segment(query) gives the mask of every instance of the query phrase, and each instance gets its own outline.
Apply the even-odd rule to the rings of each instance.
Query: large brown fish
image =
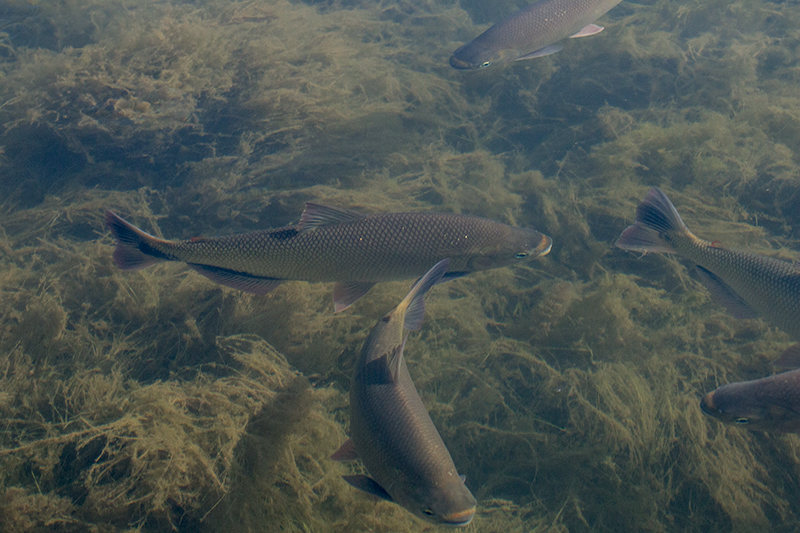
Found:
[[[796,433],[800,433],[800,370],[795,370],[752,381],[738,382],[725,385],[705,395],[699,404],[704,413],[725,423],[735,425],[752,430]]]
[[[618,239],[616,246],[624,249],[646,252],[673,253],[680,254],[696,264],[699,277],[716,299],[738,318],[751,318],[761,315],[800,341],[800,268],[797,264],[745,251],[729,249],[698,238],[689,231],[671,202],[660,189],[653,186],[636,210],[635,224],[627,228]],[[797,365],[787,353],[783,357],[787,366]]]
[[[603,27],[592,23],[618,4],[622,0],[539,0],[517,12],[491,27],[473,40],[454,51],[450,59],[450,66],[459,69],[474,69],[485,68],[491,65],[540,57],[560,51],[563,47],[554,43],[566,37],[581,37],[593,35],[602,31]]]
[[[148,234],[111,212],[106,213],[106,224],[118,241],[113,260],[120,269],[140,269],[161,261],[181,261],[213,281],[237,289],[257,294],[266,294],[285,281],[337,282],[334,288],[335,312],[342,311],[364,295],[375,283],[419,277],[432,264],[445,258],[452,260],[444,279],[459,277],[474,271],[503,267],[519,261],[548,254],[553,240],[535,230],[513,227],[486,219],[467,215],[425,213],[397,213],[366,215],[338,208],[307,203],[299,224],[278,229],[214,238],[197,238],[181,241],[167,241]]]
[[[447,260],[438,263],[419,280],[400,304],[376,324],[365,342],[356,364],[350,391],[350,438],[331,458],[338,460],[361,459],[371,476],[361,475],[345,476],[346,481],[357,488],[402,506],[420,518],[438,524],[458,527],[467,525],[475,515],[476,501],[455,468],[453,461],[420,398],[408,372],[403,353],[408,330],[420,330],[424,312],[424,297],[427,291],[439,281],[448,268]]]

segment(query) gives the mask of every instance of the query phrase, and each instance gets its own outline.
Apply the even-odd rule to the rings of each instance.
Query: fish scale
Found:
[[[690,232],[665,194],[660,189],[653,187],[637,208],[635,224],[624,231],[616,243],[619,248],[647,252],[676,253],[697,264],[699,277],[712,294],[736,316],[747,318],[761,315],[800,341],[800,269],[797,264],[746,251],[725,248],[714,243],[700,239]]]
[[[361,459],[371,476],[357,475],[344,477],[355,487],[403,506],[420,518],[435,523],[459,527],[467,525],[474,517],[476,501],[457,471],[451,456],[434,425],[411,379],[403,355],[407,330],[419,330],[423,318],[425,293],[438,282],[447,269],[447,259],[432,268],[417,282],[403,301],[373,327],[356,362],[350,388],[350,439],[331,457],[337,460]]]
[[[278,229],[214,238],[196,238],[179,241],[159,239],[142,231],[111,212],[107,213],[106,223],[119,242],[113,258],[121,269],[139,269],[163,260],[181,261],[218,283],[257,294],[265,294],[284,281],[337,282],[334,292],[337,311],[341,311],[366,293],[374,283],[418,277],[431,265],[445,258],[452,260],[447,278],[457,277],[469,272],[506,266],[525,258],[531,258],[548,253],[552,242],[550,238],[532,229],[516,228],[484,218],[457,214],[421,213],[396,213],[365,215],[337,208],[308,203],[299,224]]]
[[[412,214],[374,215],[361,220],[300,232],[295,229],[276,230],[288,234],[289,238],[276,238],[272,231],[209,239],[159,243],[155,248],[166,255],[186,263],[207,264],[242,271],[259,276],[320,282],[353,279],[369,281],[384,281],[411,277],[451,252],[452,270],[467,270],[472,254],[508,237],[511,227],[469,216]]]
[[[800,370],[793,370],[757,380],[727,384],[705,395],[700,404],[703,413],[725,423],[752,430],[799,433],[800,429]]]
[[[564,38],[575,35],[618,4],[622,0],[541,0],[524,8],[491,27],[482,34],[456,50],[451,56],[450,63],[454,68],[465,69],[483,68],[495,64],[522,59],[535,53]],[[603,28],[599,28],[587,34],[595,33]],[[558,51],[559,47],[547,53]]]

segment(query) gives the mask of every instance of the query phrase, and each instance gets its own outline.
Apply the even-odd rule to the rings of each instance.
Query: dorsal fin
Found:
[[[366,218],[366,215],[340,208],[307,202],[297,227],[297,232],[302,232],[311,230],[329,225],[355,221]]]
[[[403,354],[405,345],[408,335],[405,335],[402,343],[389,353],[387,354],[386,363],[389,376],[391,383],[397,383],[401,364],[403,360]]]
[[[432,267],[423,277],[418,280],[404,299],[398,306],[394,312],[401,311],[405,313],[404,322],[404,328],[408,330],[415,331],[420,329],[423,321],[425,308],[424,298],[429,289],[440,282],[450,263],[449,259],[444,259]]]

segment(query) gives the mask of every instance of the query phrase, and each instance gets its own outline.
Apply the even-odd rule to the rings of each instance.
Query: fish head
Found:
[[[473,518],[476,510],[477,501],[466,486],[462,478],[453,473],[451,480],[443,484],[413,484],[409,486],[404,497],[395,497],[398,502],[418,517],[428,522],[443,526],[456,527],[463,527],[469,524]]]
[[[475,70],[484,69],[490,66],[500,64],[507,63],[516,60],[519,55],[515,50],[505,49],[499,50],[491,47],[479,46],[473,41],[457,49],[450,57],[449,64],[454,68],[461,70]]]
[[[800,413],[790,405],[786,405],[778,398],[763,395],[755,388],[760,382],[743,382],[729,384],[707,394],[701,399],[700,406],[703,413],[724,423],[755,431],[792,432],[800,432]]]
[[[506,226],[504,231],[488,244],[484,246],[474,254],[469,263],[469,269],[474,271],[492,269],[507,266],[512,264],[546,255],[550,252],[552,245],[552,238],[532,229]]]

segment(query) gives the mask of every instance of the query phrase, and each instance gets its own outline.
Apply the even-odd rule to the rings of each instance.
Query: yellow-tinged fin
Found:
[[[334,207],[308,202],[306,204],[300,220],[296,228],[298,232],[303,232],[330,225],[354,221],[366,218],[366,215],[340,208]]]
[[[408,294],[392,313],[405,313],[404,320],[404,329],[415,331],[419,330],[423,321],[425,308],[424,299],[426,293],[442,279],[449,266],[450,260],[444,259],[432,267],[412,288]]]
[[[118,268],[125,270],[134,270],[144,268],[165,260],[172,260],[173,258],[155,248],[155,244],[169,242],[157,238],[145,232],[131,224],[115,213],[107,210],[105,218],[105,224],[112,233],[117,241],[117,246],[113,254],[113,259]]]
[[[668,197],[658,187],[652,187],[636,209],[635,223],[623,231],[616,243],[617,247],[628,250],[647,252],[666,253],[675,253],[676,251],[665,236],[669,233],[689,231]]]
[[[397,383],[398,380],[400,367],[403,360],[404,349],[408,335],[405,335],[401,344],[386,355],[383,368],[385,368],[388,373],[386,377],[386,383]],[[377,384],[377,382],[373,382],[370,384]]]

